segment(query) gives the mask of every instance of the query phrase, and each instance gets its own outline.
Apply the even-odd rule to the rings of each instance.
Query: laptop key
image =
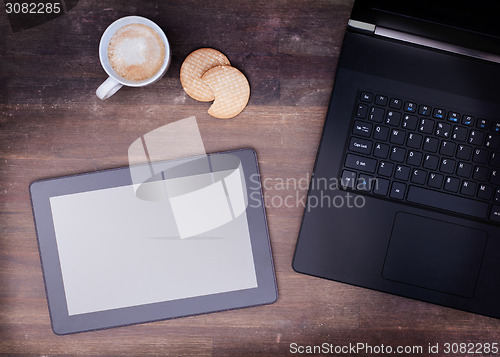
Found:
[[[476,166],[476,167],[474,170],[473,178],[474,180],[486,182],[488,179],[489,169],[485,167],[480,166]]]
[[[492,170],[490,177],[490,183],[491,183],[495,185],[500,185],[500,171],[496,170]]]
[[[489,219],[496,222],[500,222],[500,206],[498,205],[493,205],[492,208]]]
[[[411,102],[406,102],[404,106],[404,110],[408,112],[415,113],[416,111],[417,105],[415,103]]]
[[[394,144],[401,145],[403,145],[405,141],[405,132],[401,130],[397,129],[393,129],[391,133],[390,142]]]
[[[400,165],[396,165],[396,168],[394,176],[396,180],[406,181],[408,180],[410,175],[410,171],[411,171],[409,167]]]
[[[353,189],[354,187],[355,182],[356,178],[356,172],[351,171],[347,170],[343,170],[343,171],[341,179],[341,185],[345,188],[349,188]]]
[[[426,138],[424,142],[423,149],[426,151],[435,152],[433,153],[437,152],[439,145],[439,140],[435,138],[427,137]]]
[[[357,180],[356,181],[355,188],[356,190],[369,192],[373,183],[373,177],[365,174],[360,174]]]
[[[486,164],[488,161],[489,157],[489,153],[487,150],[483,149],[476,149],[474,150],[473,161],[480,164]]]
[[[410,186],[408,192],[407,201],[453,212],[485,219],[487,216],[489,207],[488,203],[474,200],[428,189],[416,186]]]
[[[388,102],[388,98],[386,96],[380,95],[376,95],[375,98],[375,104],[382,106],[386,106]]]
[[[416,130],[418,125],[418,118],[415,116],[406,114],[403,116],[403,120],[402,127],[405,129],[412,130]]]
[[[480,184],[478,188],[477,197],[480,199],[486,200],[490,200],[493,195],[494,191],[492,187],[488,185]]]
[[[391,98],[389,103],[389,107],[396,109],[401,109],[402,107],[402,101],[400,99],[392,98]]]
[[[414,169],[411,178],[411,182],[419,184],[425,184],[426,176],[426,171],[418,169]]]
[[[475,118],[473,116],[467,115],[463,115],[462,120],[462,124],[468,126],[474,126],[474,122]]]
[[[373,136],[375,140],[387,141],[389,134],[390,131],[389,128],[377,125],[375,128],[374,134]]]
[[[427,169],[434,170],[436,170],[438,166],[439,162],[439,158],[437,156],[431,155],[425,155],[424,160],[423,167]]]
[[[433,117],[437,119],[444,119],[445,117],[446,111],[443,109],[441,109],[435,108],[433,113]]]
[[[465,178],[469,178],[472,172],[472,165],[467,163],[459,162],[457,168],[457,175]]]
[[[476,191],[476,183],[473,182],[468,180],[464,180],[462,183],[460,191],[463,194],[469,196],[474,196]]]
[[[470,146],[462,145],[458,145],[457,151],[456,153],[456,157],[459,159],[465,160],[469,160],[471,156],[472,152],[472,148]]]
[[[452,139],[457,141],[464,142],[466,141],[467,137],[468,130],[466,128],[458,126],[455,126],[452,133]]]
[[[386,159],[388,155],[390,147],[388,145],[380,143],[376,143],[374,149],[373,157],[374,156],[380,158]]]
[[[398,147],[393,147],[391,151],[390,159],[397,162],[404,162],[406,154],[406,150],[402,148]]]
[[[373,189],[373,193],[377,195],[385,196],[387,195],[389,191],[390,181],[386,179],[381,178],[377,178],[373,184],[372,183]]]
[[[484,133],[480,131],[476,130],[471,130],[469,134],[468,144],[480,146],[483,144],[484,140]]]
[[[393,182],[391,189],[390,196],[392,198],[398,199],[399,200],[403,200],[404,198],[405,193],[406,189],[406,185],[403,183],[397,182]]]
[[[370,111],[369,120],[375,122],[382,123],[384,119],[384,113],[385,113],[384,109],[376,107],[372,107]]]
[[[461,115],[459,113],[455,112],[449,112],[448,115],[448,121],[449,121],[453,123],[459,123]]]
[[[414,133],[410,133],[408,136],[407,142],[407,146],[412,148],[419,149],[421,145],[423,139],[422,135]]]
[[[406,161],[409,165],[416,166],[420,166],[420,165],[422,161],[423,154],[417,151],[410,150],[408,154],[407,161]]]
[[[500,188],[499,188],[495,190],[494,199],[493,199],[495,203],[500,203]]]
[[[359,104],[357,108],[356,117],[363,119],[364,119],[367,117],[368,109],[368,105],[364,104]]]
[[[454,173],[456,161],[451,159],[443,158],[441,161],[440,167],[440,171],[444,173],[451,174],[453,174]]]
[[[389,177],[391,177],[393,172],[394,164],[388,162],[382,161],[381,161],[378,168],[378,174],[382,176]]]
[[[425,119],[423,117],[420,121],[419,127],[419,131],[427,134],[431,134],[433,133],[434,125],[434,121],[429,119]]]
[[[480,129],[487,129],[489,125],[489,121],[485,119],[478,119],[477,122],[476,127]]]
[[[355,152],[368,155],[371,153],[372,149],[372,142],[367,140],[354,137],[352,137],[350,141],[349,150]]]
[[[429,116],[431,113],[431,107],[430,107],[426,105],[420,105],[418,114],[425,116]]]
[[[500,146],[500,135],[488,134],[486,138],[485,146],[493,150],[497,150]]]
[[[428,186],[434,188],[441,188],[443,181],[444,178],[443,175],[438,174],[434,173],[430,173],[428,177]]]
[[[441,155],[450,156],[454,156],[456,145],[455,143],[448,141],[444,141],[444,139],[441,143],[440,149],[440,153]]]
[[[366,102],[371,103],[373,99],[373,94],[368,92],[361,92],[360,100]]]
[[[369,137],[371,136],[372,128],[372,124],[360,121],[355,121],[353,129],[353,134],[365,137]]]
[[[376,168],[377,161],[373,159],[368,158],[352,154],[347,154],[345,165],[346,167],[363,171],[371,173],[374,173]]]
[[[445,138],[449,138],[450,136],[451,129],[451,125],[446,123],[443,123],[439,122],[436,127],[435,135],[439,137]]]
[[[496,152],[491,154],[490,163],[491,166],[496,168],[500,168],[500,152]]]
[[[400,112],[398,112],[390,110],[391,111],[387,111],[387,113],[385,123],[388,125],[395,126],[399,126],[401,121],[401,116],[402,116]]]
[[[460,187],[460,180],[454,177],[447,177],[445,181],[444,188],[444,190],[455,193],[458,192],[458,191]]]

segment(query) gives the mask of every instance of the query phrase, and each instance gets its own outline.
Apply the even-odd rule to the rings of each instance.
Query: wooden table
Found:
[[[352,344],[422,346],[426,352],[429,344],[440,343],[442,356],[444,343],[473,343],[500,342],[500,321],[494,319],[299,274],[292,271],[291,262],[303,210],[300,204],[288,208],[279,201],[290,194],[302,199],[306,193],[305,186],[278,187],[279,180],[308,178],[312,170],[326,112],[343,35],[353,0],[279,1],[218,1],[170,0],[164,1],[82,1],[62,16],[33,28],[13,33],[5,13],[0,14],[0,356],[240,356],[294,355],[291,342],[301,346],[326,343],[341,346]],[[280,297],[276,304],[66,336],[55,336],[51,329],[27,185],[33,180],[128,165],[127,146],[142,134],[170,122],[196,115],[207,153],[250,146],[257,151],[262,175],[267,181],[265,189],[269,227]],[[124,88],[107,101],[100,101],[94,91],[106,77],[98,58],[98,42],[105,28],[117,18],[132,14],[145,16],[158,23],[166,32],[173,50],[171,68],[162,80],[146,88]],[[214,47],[225,53],[234,65],[248,76],[252,90],[249,106],[232,120],[216,120],[207,114],[209,103],[195,102],[183,92],[179,79],[179,67],[186,55],[198,47]]]

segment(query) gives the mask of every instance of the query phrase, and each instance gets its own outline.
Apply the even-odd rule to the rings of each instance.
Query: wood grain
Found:
[[[303,210],[302,206],[287,207],[276,203],[291,194],[300,201],[306,194],[305,187],[276,187],[279,180],[308,178],[312,170],[326,112],[343,35],[353,0],[284,1],[225,1],[171,0],[167,1],[81,1],[67,14],[34,28],[12,33],[6,14],[0,14],[0,356],[290,356],[290,342],[300,345],[366,343],[373,345],[423,345],[448,342],[500,342],[500,321],[489,318],[295,273],[290,266]],[[130,143],[142,134],[170,122],[193,115],[197,117],[204,143],[208,152],[247,147],[256,149],[262,174],[268,183],[265,188],[268,221],[280,296],[277,304],[66,336],[55,336],[51,330],[27,186],[33,180],[127,165],[127,150]],[[171,67],[163,79],[151,86],[137,89],[125,88],[104,103],[95,96],[95,90],[106,77],[99,63],[97,50],[100,36],[106,27],[117,18],[133,14],[149,17],[166,31],[173,50]],[[180,64],[187,54],[200,47],[213,47],[225,53],[233,65],[247,75],[252,91],[248,107],[233,120],[217,120],[206,114],[210,104],[195,102],[182,91],[179,79]]]

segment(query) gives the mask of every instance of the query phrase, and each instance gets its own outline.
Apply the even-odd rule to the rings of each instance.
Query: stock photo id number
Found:
[[[13,33],[25,30],[30,29],[50,21],[63,15],[72,9],[78,2],[78,0],[71,0],[31,1],[27,0],[21,1],[15,1],[5,0],[3,11],[7,16]]]
[[[42,2],[6,2],[5,5],[7,14],[53,14],[51,13],[57,14],[62,11],[61,4],[60,2],[50,2],[46,3]]]

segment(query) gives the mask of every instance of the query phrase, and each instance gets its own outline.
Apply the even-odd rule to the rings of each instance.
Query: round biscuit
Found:
[[[209,114],[220,119],[226,119],[231,118],[239,114],[246,106],[248,102],[250,94],[250,87],[247,79],[244,74],[234,67],[222,65],[210,69],[202,75],[202,79],[213,91],[215,98],[208,111]]]
[[[180,75],[181,84],[186,93],[191,97],[196,100],[205,102],[214,100],[214,94],[208,85],[201,80],[202,75],[208,70],[216,66],[225,65],[230,65],[228,58],[220,52],[211,48],[201,48],[190,53],[186,58],[181,66]]]

